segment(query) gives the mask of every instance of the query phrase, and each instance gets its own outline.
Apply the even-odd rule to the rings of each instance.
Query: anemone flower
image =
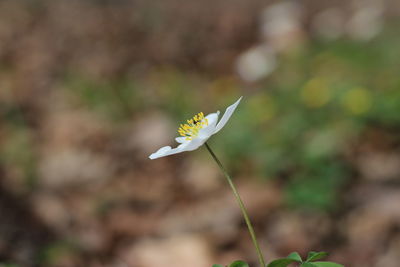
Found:
[[[181,136],[174,139],[180,144],[176,148],[172,148],[169,146],[162,147],[156,152],[149,156],[150,159],[154,159],[182,152],[195,150],[204,144],[207,149],[225,176],[232,190],[241,210],[248,228],[251,237],[259,258],[260,264],[262,267],[266,266],[265,261],[256,238],[253,227],[242,200],[232,180],[232,179],[206,141],[213,135],[220,131],[226,124],[241,101],[242,97],[240,97],[235,103],[226,108],[225,112],[221,119],[218,122],[219,111],[210,114],[206,116],[201,112],[196,115],[185,124],[181,124],[178,130],[178,132]]]
[[[165,146],[161,148],[156,152],[149,156],[150,159],[155,159],[187,151],[191,151],[195,150],[205,143],[210,137],[220,131],[226,124],[232,115],[242,98],[241,96],[236,102],[228,107],[225,112],[221,119],[218,122],[219,111],[209,114],[206,116],[201,112],[196,115],[186,123],[180,125],[178,132],[181,136],[174,139],[180,144],[176,148],[172,148],[169,146]]]

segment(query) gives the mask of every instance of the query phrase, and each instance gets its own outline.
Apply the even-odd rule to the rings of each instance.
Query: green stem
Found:
[[[251,222],[247,213],[247,211],[239,194],[232,180],[232,179],[225,169],[222,164],[207,143],[205,143],[205,145],[207,149],[220,168],[227,180],[230,186],[239,205],[246,223],[253,243],[256,249],[258,255],[259,261],[262,267],[265,267],[265,261],[260,249],[259,245],[257,241],[255,233]]]

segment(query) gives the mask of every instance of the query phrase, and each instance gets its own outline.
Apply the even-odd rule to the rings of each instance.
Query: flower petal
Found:
[[[218,112],[208,114],[205,118],[207,118],[208,121],[208,125],[216,125],[218,118],[219,114],[219,110]]]
[[[184,137],[180,136],[182,137],[177,137],[175,138],[176,142],[181,143],[183,143],[187,141],[186,138],[187,137]]]
[[[202,145],[207,141],[209,137],[205,138],[198,137],[188,141],[186,141],[175,148],[171,148],[170,146],[165,146],[161,148],[156,152],[150,155],[149,158],[152,159],[156,159],[158,158],[167,156],[187,151],[191,151],[196,149]]]
[[[208,140],[211,135],[210,136],[202,137],[199,136],[193,139],[186,143],[185,142],[186,148],[185,146],[185,151],[192,151],[198,148],[202,145]]]
[[[165,146],[161,148],[156,152],[151,154],[149,157],[151,159],[155,159],[178,153],[183,152],[184,147],[181,146],[183,145],[179,145],[179,146],[173,149],[169,146]]]
[[[241,96],[236,102],[228,107],[225,112],[221,119],[216,126],[214,133],[214,134],[221,130],[225,125],[228,121],[233,113],[240,102],[242,98]]]
[[[218,120],[219,111],[215,113],[212,113],[207,115],[205,118],[207,118],[208,122],[208,125],[202,128],[199,132],[198,137],[202,138],[206,138],[208,139],[215,131],[215,127]]]

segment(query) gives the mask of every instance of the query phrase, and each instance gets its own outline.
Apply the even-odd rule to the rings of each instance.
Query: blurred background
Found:
[[[163,145],[173,145],[179,124],[199,112],[209,113],[224,109],[243,94],[243,101],[225,128],[210,140],[210,144],[234,177],[255,226],[258,237],[268,261],[297,250],[303,255],[309,250],[331,252],[329,260],[356,267],[382,266],[397,267],[400,263],[400,16],[400,2],[395,0],[276,1],[180,0],[93,0],[89,1],[67,0],[1,0],[0,5],[0,262],[6,266],[173,267],[180,266],[203,267],[244,258],[255,267],[257,258],[238,207],[220,171],[204,149],[151,161],[147,156]]]

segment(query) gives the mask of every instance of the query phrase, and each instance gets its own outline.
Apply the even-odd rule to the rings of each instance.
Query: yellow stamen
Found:
[[[191,140],[198,135],[199,132],[203,127],[208,125],[208,119],[204,117],[204,116],[203,112],[200,112],[191,119],[189,121],[188,119],[186,124],[180,124],[180,128],[179,126],[178,132],[181,136],[186,137],[186,140]]]

